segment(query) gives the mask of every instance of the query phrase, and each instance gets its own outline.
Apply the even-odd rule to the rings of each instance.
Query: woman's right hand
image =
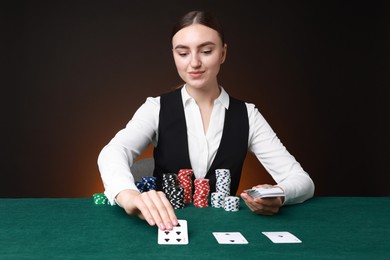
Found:
[[[135,190],[123,190],[117,195],[116,200],[121,207],[124,208],[125,212],[130,215],[136,215],[140,218],[146,220],[148,224],[152,226],[157,225],[159,229],[164,230],[172,230],[172,228],[178,224],[177,218],[173,208],[169,201],[165,195],[162,191],[151,190],[146,192],[141,193]]]

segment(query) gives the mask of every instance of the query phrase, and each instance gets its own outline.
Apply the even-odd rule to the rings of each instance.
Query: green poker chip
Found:
[[[93,198],[94,204],[101,205],[105,204],[109,204],[109,202],[107,198],[104,194],[105,193],[95,193],[94,195],[93,193]]]

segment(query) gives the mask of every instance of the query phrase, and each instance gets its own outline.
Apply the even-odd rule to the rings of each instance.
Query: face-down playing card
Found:
[[[173,245],[184,245],[189,243],[188,236],[187,221],[185,220],[178,220],[178,224],[179,225],[175,226],[171,231],[158,229],[158,244]]]

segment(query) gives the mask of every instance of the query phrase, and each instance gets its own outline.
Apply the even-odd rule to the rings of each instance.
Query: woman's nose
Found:
[[[192,56],[190,64],[192,68],[193,67],[195,68],[200,66],[201,64],[201,62],[198,56],[196,55],[192,55]]]

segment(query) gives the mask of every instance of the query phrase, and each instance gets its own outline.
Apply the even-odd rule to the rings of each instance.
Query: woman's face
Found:
[[[196,88],[211,87],[217,85],[217,75],[221,65],[225,60],[227,48],[226,44],[223,46],[220,38],[218,32],[206,26],[198,24],[194,24],[180,30],[173,36],[172,40],[174,61],[179,75],[186,82],[188,86]]]

